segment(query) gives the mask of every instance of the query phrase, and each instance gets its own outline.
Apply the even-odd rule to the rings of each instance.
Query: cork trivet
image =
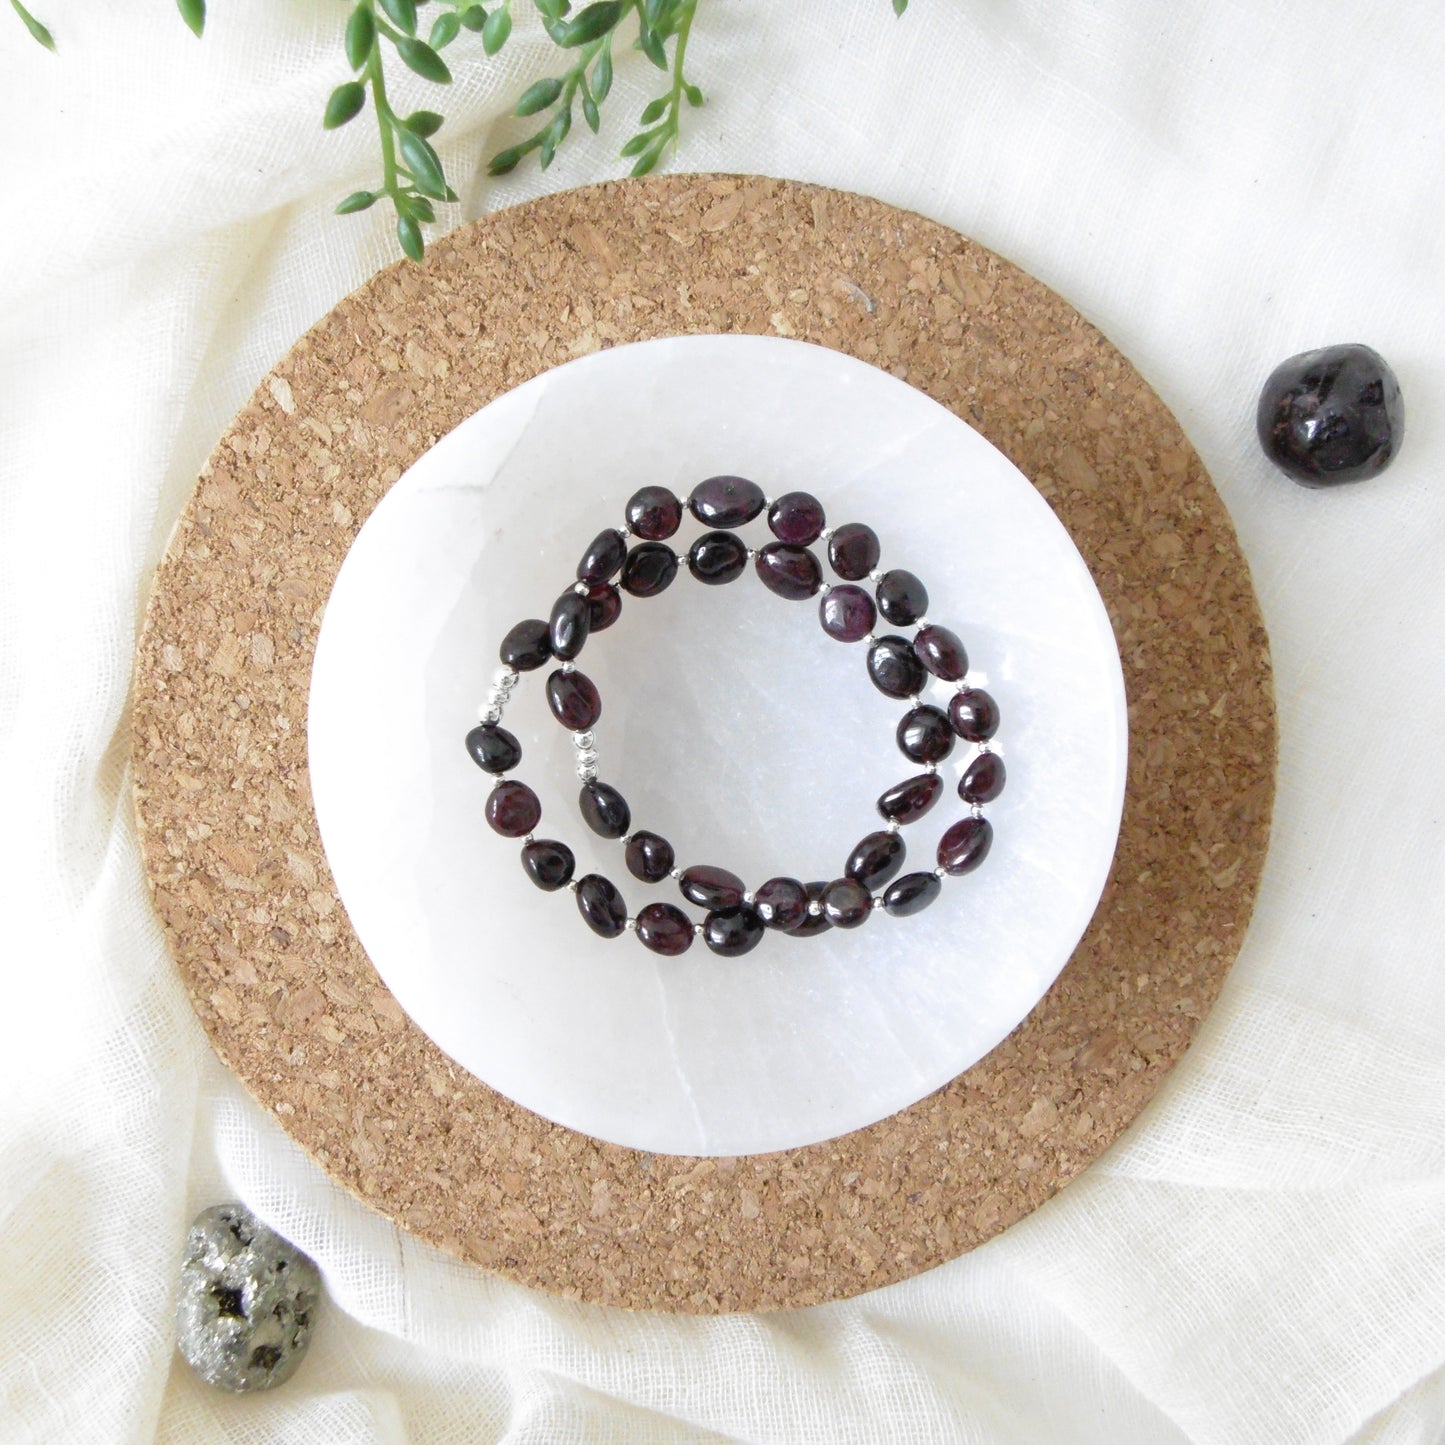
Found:
[[[979,1245],[1050,1198],[1115,1139],[1153,1094],[1206,1015],[1241,942],[1261,873],[1273,793],[1275,730],[1267,639],[1229,517],[1176,421],[1124,358],[1057,295],[985,249],[927,220],[857,196],[771,180],[680,175],[543,197],[435,242],[424,265],[394,265],[337,306],[269,375],[213,452],[158,572],[137,660],[132,764],[141,842],[157,909],[200,1018],[220,1056],[333,1177],[420,1238],[519,1281],[594,1302],[705,1313],[814,1304],[903,1279]],[[1112,618],[1126,677],[1131,735],[1128,795],[1113,875],[1087,934],[1052,990],[1004,1043],[947,1087],[881,1123],[821,1145],[753,1158],[658,1157],[603,1143],[535,1117],[454,1065],[401,1012],[354,937],[324,859],[306,777],[306,703],[317,628],[340,562],[372,507],[419,453],[491,399],[549,367],[603,346],[676,333],[775,333],[833,347],[889,370],[963,417],[1013,460],[1050,502],[1087,560]]]

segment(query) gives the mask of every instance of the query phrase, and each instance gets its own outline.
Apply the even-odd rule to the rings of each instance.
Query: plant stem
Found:
[[[379,36],[367,60],[366,75],[372,89],[379,130],[383,165],[383,188],[395,204],[398,191],[397,181],[398,175],[393,127],[394,117],[387,99]],[[375,0],[365,0],[366,7],[376,22]],[[382,27],[378,21],[378,30]]]

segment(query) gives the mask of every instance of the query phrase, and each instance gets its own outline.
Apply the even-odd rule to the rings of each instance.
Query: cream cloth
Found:
[[[339,6],[314,0],[217,0],[201,44],[166,5],[37,3],[62,46],[52,58],[0,15],[0,108],[9,145],[0,290],[0,769],[0,878],[8,969],[0,1055],[0,1437],[7,1441],[451,1442],[973,1441],[1438,1443],[1445,1432],[1445,597],[1445,247],[1444,26],[1424,0],[1167,7],[1147,0],[916,0],[899,22],[885,0],[709,0],[689,51],[710,105],[692,114],[677,165],[814,179],[919,210],[993,247],[1064,293],[1129,355],[1181,417],[1236,518],[1274,643],[1282,730],[1277,825],[1258,909],[1244,952],[1194,1049],[1127,1139],[1052,1204],[972,1256],[859,1300],[790,1315],[693,1320],[575,1306],[463,1268],[397,1233],[327,1180],[211,1057],[146,901],[129,802],[126,719],[132,650],[152,569],[206,453],[251,389],[300,333],[394,254],[385,212],[333,220],[334,200],[375,178],[370,120],[323,136],[320,109],[342,72]],[[171,1317],[183,1229],[199,1207],[239,1194],[320,1261],[334,1302],[301,1375],[271,1398],[209,1393],[175,1360]],[[1405,452],[1384,479],[1335,494],[1304,492],[1270,471],[1252,437],[1255,394],[1272,365],[1296,349],[1363,339],[1394,362],[1410,407]],[[614,154],[659,78],[637,55],[621,63],[599,143],[578,127],[551,171],[485,182],[483,160],[522,129],[500,116],[524,83],[554,67],[532,16],[496,65],[464,39],[440,147],[470,214],[623,171]]]

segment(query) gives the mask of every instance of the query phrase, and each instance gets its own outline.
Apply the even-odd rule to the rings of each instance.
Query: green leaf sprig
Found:
[[[388,100],[385,64],[388,47],[405,66],[429,82],[448,86],[453,76],[442,54],[465,31],[480,32],[484,56],[495,57],[512,35],[512,0],[354,0],[344,31],[344,51],[353,76],[333,89],[323,109],[322,126],[329,131],[351,123],[371,102],[377,121],[383,177],[375,188],[351,193],[335,207],[337,214],[354,214],[387,197],[395,212],[398,241],[405,255],[420,262],[426,249],[421,225],[435,221],[435,204],[458,201],[430,139],[445,123],[442,114],[426,109],[399,117]],[[505,175],[534,151],[545,171],[570,130],[575,106],[592,132],[600,131],[600,108],[612,88],[614,43],[624,20],[635,15],[639,31],[632,45],[670,78],[667,88],[644,107],[638,120],[642,128],[621,147],[620,156],[632,160],[631,175],[642,176],[653,170],[680,135],[683,103],[696,108],[706,103],[702,90],[685,75],[686,50],[700,0],[593,0],[574,14],[569,0],[532,0],[554,45],[574,58],[562,75],[537,81],[525,90],[513,110],[518,117],[547,114],[534,134],[491,157],[490,174]],[[175,0],[182,19],[198,38],[206,26],[206,0]],[[56,45],[50,31],[17,0],[9,3],[36,41],[53,51]],[[432,3],[434,17],[423,40],[419,27],[419,8]],[[890,0],[896,15],[904,14],[909,0]]]

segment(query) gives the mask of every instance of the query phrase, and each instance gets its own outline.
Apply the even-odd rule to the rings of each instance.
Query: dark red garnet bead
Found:
[[[948,756],[954,745],[955,739],[947,714],[932,705],[924,704],[910,710],[899,723],[896,736],[900,749],[911,761],[922,764],[938,763]]]
[[[903,876],[890,885],[883,895],[883,907],[891,916],[904,917],[918,913],[931,904],[940,894],[942,885],[936,874],[931,872],[918,872]]]
[[[755,895],[754,906],[765,927],[784,932],[794,929],[806,920],[808,897],[806,888],[800,881],[785,876],[768,880],[759,887]]]
[[[566,844],[553,840],[536,840],[523,846],[521,856],[524,869],[533,883],[544,891],[556,891],[571,881],[575,867],[575,859],[571,850]]]
[[[760,579],[769,590],[788,600],[806,600],[818,592],[822,584],[821,568],[816,557],[807,549],[775,541],[758,550],[755,562],[756,570]]]
[[[957,681],[963,678],[968,669],[968,658],[962,641],[949,628],[931,624],[918,632],[913,641],[913,650],[928,672],[946,681]]]
[[[587,594],[590,633],[597,633],[616,623],[622,608],[621,593],[615,585],[604,583],[590,587]]]
[[[881,554],[879,540],[875,532],[865,524],[851,523],[836,528],[829,540],[828,551],[830,564],[837,575],[847,581],[859,581],[867,578],[877,565]]]
[[[816,497],[806,492],[796,491],[786,493],[774,501],[768,512],[767,523],[777,540],[796,545],[809,546],[818,539],[825,527],[824,509]]]
[[[991,739],[999,727],[1000,716],[997,701],[987,692],[977,687],[958,690],[948,704],[948,717],[953,730],[966,741],[981,742]]]
[[[658,486],[646,486],[634,493],[627,504],[625,514],[628,525],[640,539],[654,541],[665,541],[676,533],[681,524],[683,510],[681,501],[669,488]]]
[[[734,534],[726,531],[712,531],[697,539],[690,548],[689,559],[693,574],[699,581],[711,585],[719,585],[731,582],[741,576],[747,564],[747,548],[744,542]]]
[[[703,924],[703,939],[711,951],[723,957],[737,957],[751,951],[763,939],[764,925],[755,908],[745,903],[731,907],[721,908],[707,914]]]
[[[603,875],[589,874],[580,879],[576,892],[577,906],[584,920],[595,933],[604,938],[615,937],[624,931],[626,920],[626,906],[616,886]]]
[[[823,895],[828,885],[828,881],[814,881],[805,885],[807,911],[804,920],[798,925],[789,931],[789,935],[795,937],[812,937],[833,927],[823,906]],[[812,912],[814,903],[817,905],[817,913]]]
[[[585,821],[594,833],[606,839],[617,839],[627,834],[631,821],[630,807],[617,789],[608,784],[594,781],[583,784],[579,794],[579,808]]]
[[[659,835],[646,831],[638,831],[629,837],[625,850],[626,865],[633,876],[647,883],[658,883],[669,875],[675,863],[675,854],[672,845]]]
[[[878,811],[886,819],[906,826],[924,816],[933,806],[942,794],[943,780],[937,772],[919,774],[894,785],[881,794],[877,803]]]
[[[506,665],[520,671],[530,671],[542,666],[552,656],[549,623],[540,619],[528,619],[515,624],[503,638],[499,650],[500,659]]]
[[[961,875],[973,871],[985,860],[991,846],[993,831],[988,819],[969,816],[952,825],[941,838],[937,852],[938,865],[951,875]]]
[[[676,577],[679,566],[677,556],[671,548],[661,543],[645,542],[633,548],[628,554],[621,571],[621,587],[631,595],[642,598],[652,597],[664,591]]]
[[[524,837],[535,829],[541,818],[541,806],[535,792],[525,784],[514,780],[498,782],[489,794],[485,806],[485,815],[490,826],[500,835],[511,838]]]
[[[822,894],[825,913],[832,926],[846,929],[857,927],[866,921],[872,909],[872,899],[870,893],[862,884],[851,878],[842,878],[829,883]]]
[[[970,804],[981,804],[994,801],[1004,789],[1006,778],[1006,769],[1002,759],[992,751],[979,754],[966,768],[958,783],[958,794],[963,801]]]
[[[609,581],[620,569],[626,554],[627,544],[623,534],[616,529],[609,528],[599,533],[584,553],[577,567],[577,581],[592,585]]]
[[[477,765],[488,774],[501,774],[513,770],[521,760],[522,750],[516,736],[494,723],[482,723],[467,733],[466,738],[467,751]]]
[[[819,610],[821,625],[826,633],[837,640],[852,643],[870,635],[876,619],[876,610],[872,599],[865,590],[853,584],[842,584],[831,588],[821,601]]]
[[[879,612],[890,623],[897,626],[910,626],[926,613],[928,605],[928,593],[922,581],[914,574],[903,569],[895,569],[884,574],[877,585],[876,593]]]
[[[755,482],[737,476],[716,476],[703,481],[694,488],[688,500],[688,507],[695,518],[705,526],[730,529],[740,527],[756,518],[763,510],[765,498],[762,488]]]
[[[707,865],[694,865],[681,874],[679,885],[684,897],[698,906],[711,909],[729,908],[742,903],[745,885],[738,876],[723,868]]]
[[[882,829],[864,837],[853,849],[845,865],[844,873],[871,893],[892,878],[903,865],[906,849],[902,837],[895,833]]]
[[[887,696],[900,699],[915,696],[921,691],[927,680],[927,673],[908,639],[897,635],[888,635],[878,639],[870,646],[866,665],[869,677],[877,688]]]
[[[552,610],[549,631],[552,653],[559,661],[570,661],[580,654],[590,632],[590,604],[587,598],[570,589],[557,599]]]
[[[676,906],[663,902],[654,902],[642,908],[636,917],[636,931],[641,942],[653,952],[669,957],[679,956],[691,947],[695,935],[692,921]]]
[[[595,684],[586,675],[576,671],[568,673],[559,669],[550,674],[546,683],[546,694],[549,707],[557,721],[572,731],[584,731],[594,726],[601,715],[601,699]]]

